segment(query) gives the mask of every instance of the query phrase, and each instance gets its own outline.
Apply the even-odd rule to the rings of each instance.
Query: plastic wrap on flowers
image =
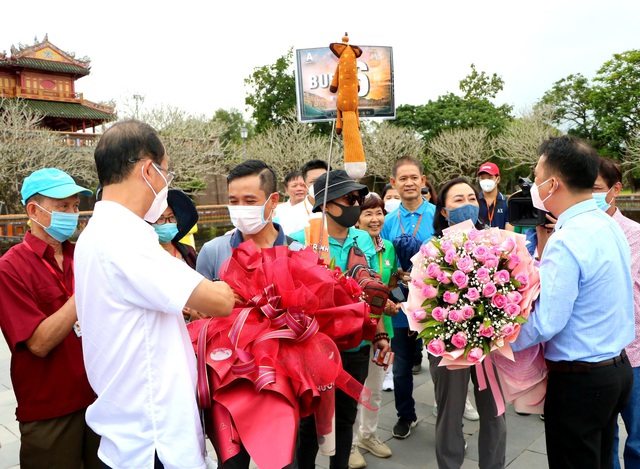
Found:
[[[229,317],[191,323],[188,327],[196,352],[198,335],[204,325],[208,323],[204,358],[208,366],[213,404],[206,430],[223,462],[238,453],[241,441],[260,468],[281,468],[292,461],[299,418],[315,412],[321,449],[329,454],[333,449],[330,437],[333,426],[334,393],[336,386],[369,407],[369,393],[342,369],[337,342],[346,348],[358,346],[362,339],[363,325],[369,321],[367,305],[359,301],[359,292],[350,292],[343,277],[339,277],[318,261],[317,255],[311,250],[291,251],[286,247],[276,247],[259,251],[252,242],[241,243],[221,270],[221,276],[247,303],[234,309]],[[279,435],[277,449],[264,434]]]
[[[437,356],[443,356],[442,366],[469,366],[482,361],[494,349],[502,349],[510,357],[512,353],[507,343],[516,340],[520,327],[529,315],[533,301],[539,293],[539,275],[526,249],[525,236],[500,229],[476,230],[469,221],[451,227],[445,231],[441,237],[435,237],[423,245],[414,257],[406,309],[411,328],[420,331],[420,336],[424,338],[429,352]]]

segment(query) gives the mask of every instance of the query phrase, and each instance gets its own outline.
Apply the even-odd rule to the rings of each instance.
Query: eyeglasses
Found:
[[[173,181],[175,177],[175,173],[159,165],[154,162],[152,162],[153,166],[157,169],[166,173],[167,175],[167,185],[170,185],[172,181]],[[147,160],[147,158],[136,158],[135,159],[131,159],[127,160],[131,163],[134,163]]]
[[[154,223],[157,225],[163,225],[166,223],[177,223],[177,218],[174,216],[176,215],[174,215],[167,217],[162,216]]]
[[[346,200],[348,205],[350,206],[354,206],[357,201],[358,205],[363,205],[365,200],[364,196],[357,194],[349,193],[343,196]]]

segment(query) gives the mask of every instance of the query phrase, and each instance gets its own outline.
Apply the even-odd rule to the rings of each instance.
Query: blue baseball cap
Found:
[[[26,201],[32,196],[37,194],[56,199],[63,199],[78,193],[89,196],[93,194],[91,190],[87,189],[76,184],[73,178],[64,171],[54,168],[44,168],[34,172],[24,180],[21,188],[22,204],[26,206]]]

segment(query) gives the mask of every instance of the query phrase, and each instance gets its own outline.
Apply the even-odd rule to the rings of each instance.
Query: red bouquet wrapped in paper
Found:
[[[361,292],[357,283],[326,266],[310,248],[293,252],[283,245],[259,251],[252,241],[241,244],[222,268],[220,275],[244,300],[244,304],[235,308],[229,317],[191,323],[188,327],[202,371],[208,371],[212,402],[211,412],[208,416],[207,432],[223,462],[238,453],[241,441],[260,468],[281,468],[292,461],[299,418],[315,412],[319,437],[330,435],[332,431],[334,392],[336,387],[368,406],[368,392],[342,369],[339,350],[354,348],[361,343],[364,331],[376,325],[370,318],[368,305],[360,300]],[[323,452],[332,453],[331,443],[320,446]],[[274,445],[268,435],[278,435],[278,444]]]

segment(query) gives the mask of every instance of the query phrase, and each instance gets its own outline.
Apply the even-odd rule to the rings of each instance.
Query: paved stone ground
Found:
[[[435,454],[435,418],[432,413],[434,397],[433,389],[425,356],[422,372],[414,377],[414,393],[419,421],[417,426],[412,431],[410,437],[404,440],[395,439],[391,435],[391,430],[396,421],[396,415],[392,392],[383,392],[383,403],[380,414],[378,435],[389,445],[393,452],[393,457],[386,459],[380,459],[362,450],[368,469],[437,469]],[[544,433],[544,424],[537,415],[520,416],[515,413],[512,406],[507,406],[507,425],[508,429],[506,459],[508,469],[535,469],[547,467]],[[0,348],[0,469],[19,469],[19,429],[15,417],[15,396],[12,389],[9,372],[10,362],[10,354],[6,344],[2,339]],[[469,469],[478,467],[478,422],[470,422],[464,419],[464,431],[468,444],[465,460],[462,469]],[[317,466],[324,469],[329,467],[328,457],[318,456]],[[621,424],[621,455],[625,437],[624,426]]]

